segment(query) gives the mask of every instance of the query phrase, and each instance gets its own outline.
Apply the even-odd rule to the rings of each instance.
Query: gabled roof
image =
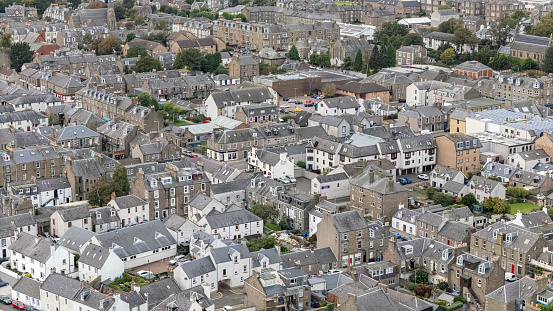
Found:
[[[109,249],[104,247],[93,244],[89,244],[83,251],[79,259],[79,262],[93,267],[98,269],[102,269],[110,253]]]
[[[359,215],[356,211],[347,211],[349,212],[338,213],[334,215],[334,225],[338,233],[339,232],[347,232],[361,230],[366,229],[368,226],[367,222],[362,218]]]

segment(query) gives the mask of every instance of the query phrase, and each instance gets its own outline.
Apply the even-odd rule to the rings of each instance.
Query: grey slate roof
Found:
[[[104,247],[93,244],[89,244],[83,251],[79,259],[79,262],[96,268],[101,269],[104,265],[109,255],[109,249]]]
[[[343,97],[338,97],[326,99],[323,100],[326,105],[330,108],[347,109],[354,108],[358,108],[361,106],[357,100],[354,97],[350,96],[345,96]]]
[[[355,231],[364,229],[368,227],[368,225],[364,219],[360,217],[356,211],[346,211],[348,212],[339,213],[335,214],[334,221],[334,225],[337,231],[341,233],[346,232]]]
[[[219,194],[237,191],[243,191],[249,185],[242,180],[233,180],[235,181],[225,182],[226,183],[212,184],[210,187],[210,192],[213,194]]]
[[[240,224],[255,222],[259,222],[263,220],[251,212],[245,209],[238,209],[240,210],[227,211],[220,213],[215,210],[211,212],[206,216],[206,220],[212,229],[228,227],[233,226]]]
[[[130,194],[130,195],[119,197],[117,197],[115,201],[120,209],[125,209],[144,205],[148,202],[144,200],[136,196],[137,195]]]
[[[44,263],[49,259],[52,254],[51,251],[56,247],[50,239],[44,238],[38,238],[38,242],[35,236],[24,232],[21,232],[16,240],[10,245],[9,249],[39,262]]]
[[[68,299],[72,299],[79,292],[80,288],[80,281],[55,273],[51,273],[41,285],[41,289]]]
[[[186,219],[176,214],[171,214],[170,216],[166,218],[162,221],[165,226],[169,229],[176,232],[179,230],[186,221]]]
[[[140,294],[147,298],[148,304],[149,306],[156,305],[167,298],[169,296],[181,292],[181,291],[177,284],[170,278],[165,278],[158,281],[152,282],[144,286],[140,287]]]
[[[502,303],[507,303],[519,298],[524,300],[529,301],[535,292],[536,289],[535,284],[535,279],[533,279],[528,276],[524,276],[524,277],[511,283],[507,283],[494,291],[485,296],[488,298]]]
[[[158,220],[149,222],[97,235],[96,238],[103,247],[114,247],[114,252],[121,258],[129,257],[130,256],[152,251],[152,250],[176,244],[176,242],[165,226]]]
[[[38,192],[41,192],[55,190],[60,189],[71,188],[71,187],[67,178],[65,177],[61,177],[59,178],[55,178],[43,180],[37,180],[36,184]]]
[[[251,254],[246,245],[240,244],[234,244],[224,247],[214,248],[211,253],[211,255],[215,264],[220,264],[226,262],[232,262],[233,258],[232,256],[235,252],[239,253],[241,258],[250,258]]]
[[[281,254],[283,268],[287,268],[294,267],[297,262],[299,261],[300,266],[304,266],[312,264],[329,265],[337,262],[337,258],[330,247],[324,248],[319,248],[312,250],[299,251],[295,251],[285,254]]]
[[[469,233],[469,228],[467,224],[459,222],[453,221],[449,221],[444,224],[444,226],[439,230],[438,234],[455,241],[463,241]]]
[[[275,248],[270,248],[272,249],[262,249],[256,252],[252,252],[251,255],[253,263],[253,267],[261,267],[260,260],[264,259],[265,258],[269,259],[269,263],[270,265],[278,263],[282,263],[282,259],[279,253]]]
[[[497,230],[505,235],[509,233],[514,233],[513,237],[511,242],[503,241],[501,246],[503,247],[524,253],[526,253],[533,248],[539,237],[537,233],[532,232],[518,226],[505,223],[497,222],[486,228],[473,233],[474,237],[496,243],[496,239],[493,238],[493,232]]]
[[[76,252],[80,253],[80,247],[89,240],[93,237],[97,235],[96,233],[90,231],[76,226],[72,226],[72,227],[68,229],[64,235],[58,240],[58,245],[62,246]]]
[[[0,218],[0,238],[5,238],[14,236],[14,231],[19,228],[27,226],[32,226],[37,224],[35,218],[32,214],[27,213],[23,214]]]
[[[187,262],[184,263],[177,268],[182,269],[187,277],[190,279],[191,278],[197,277],[204,274],[209,273],[216,271],[216,269],[210,257],[205,257]]]
[[[31,278],[30,278],[23,276],[13,285],[12,286],[12,290],[14,291],[22,294],[36,299],[40,299],[40,287],[42,283]]]

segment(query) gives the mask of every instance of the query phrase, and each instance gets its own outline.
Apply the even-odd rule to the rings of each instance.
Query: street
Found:
[[[15,284],[17,280],[0,272],[0,279],[9,283],[9,285],[4,287],[0,287],[0,296],[9,296],[11,299],[11,286]],[[0,304],[0,310],[6,310],[4,311],[10,310],[14,310],[11,306],[7,305]]]

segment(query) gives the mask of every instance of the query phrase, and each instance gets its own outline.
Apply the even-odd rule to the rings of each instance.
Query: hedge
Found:
[[[460,301],[456,301],[451,305],[444,308],[444,311],[450,311],[458,309],[463,307],[464,304]]]

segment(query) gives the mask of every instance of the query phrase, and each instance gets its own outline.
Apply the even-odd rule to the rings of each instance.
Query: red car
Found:
[[[12,307],[17,309],[20,310],[25,310],[26,306],[25,304],[20,301],[17,300],[12,302]]]
[[[198,158],[198,155],[191,154],[190,157],[191,158]]]

